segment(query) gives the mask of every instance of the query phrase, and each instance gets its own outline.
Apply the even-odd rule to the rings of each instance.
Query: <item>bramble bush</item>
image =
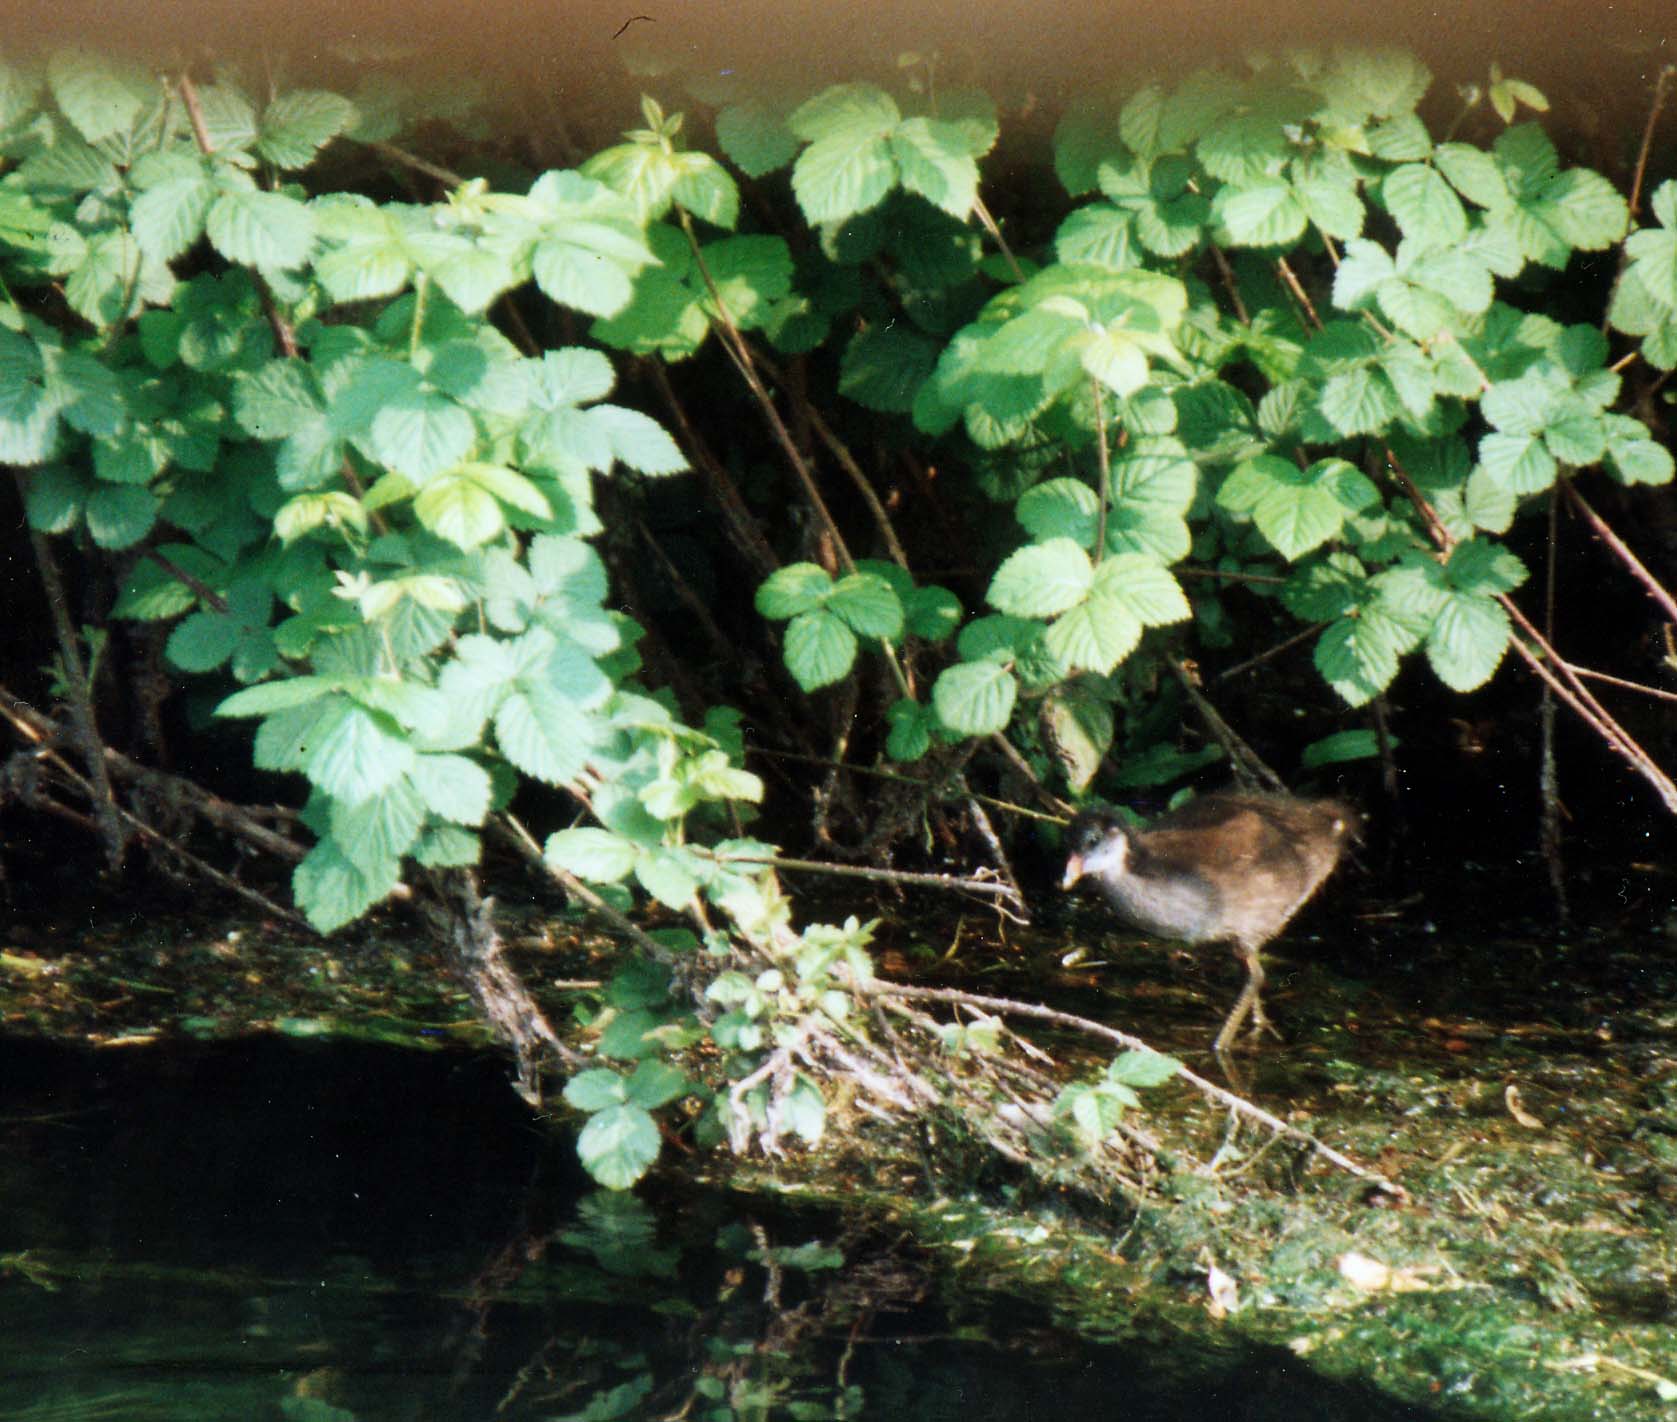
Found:
[[[852,991],[870,979],[866,925],[794,929],[763,843],[744,832],[763,782],[747,769],[736,694],[690,712],[639,679],[643,626],[614,608],[602,480],[624,500],[687,469],[693,445],[617,395],[620,371],[723,369],[773,446],[792,498],[759,502],[780,566],[755,570],[755,611],[803,693],[847,684],[888,758],[932,795],[994,735],[1083,794],[1111,755],[1132,778],[1171,779],[1204,760],[1148,711],[1158,660],[1189,637],[1227,646],[1237,629],[1230,588],[1259,591],[1313,633],[1314,666],[1345,708],[1365,706],[1416,659],[1456,692],[1484,685],[1516,637],[1507,598],[1529,575],[1503,536],[1561,480],[1668,483],[1673,457],[1626,408],[1625,366],[1677,367],[1677,183],[1658,187],[1643,228],[1607,177],[1563,162],[1541,127],[1513,112],[1543,96],[1500,75],[1444,140],[1421,117],[1431,77],[1406,54],[1302,54],[1240,70],[1209,70],[1068,110],[1052,140],[1060,210],[1008,220],[982,169],[1003,135],[986,93],[940,90],[930,61],[906,61],[895,84],[839,83],[777,108],[748,93],[685,115],[648,96],[641,126],[572,169],[534,172],[517,188],[465,178],[421,202],[388,197],[424,96],[260,88],[69,50],[0,68],[0,457],[19,470],[30,525],[124,570],[112,616],[165,626],[172,667],[227,684],[220,715],[250,722],[255,767],[304,777],[310,848],[291,882],[296,904],[322,932],[357,920],[412,875],[477,865],[484,827],[528,780],[566,790],[589,819],[546,839],[547,860],[629,908],[634,889],[696,923],[657,935],[664,962],[630,958],[602,1002],[601,1066],[571,1079],[587,1166],[609,1186],[633,1184],[659,1151],[653,1111],[686,1094],[707,1095],[712,1134],[819,1140],[825,1106],[805,1048],[857,1032]],[[892,513],[844,436],[865,423],[937,467],[978,575],[947,568],[949,539]],[[1542,275],[1616,249],[1623,257],[1598,321],[1545,314]],[[1312,746],[1307,764],[1373,754],[1374,732],[1354,723]],[[705,1036],[720,1050],[724,1084],[689,1079],[679,1049]],[[1132,1102],[1118,1082],[1081,1126]],[[817,483],[816,454],[850,481]],[[700,433],[729,438],[688,405]]]

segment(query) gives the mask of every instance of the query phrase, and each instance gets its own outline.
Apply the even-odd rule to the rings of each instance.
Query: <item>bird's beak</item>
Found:
[[[1062,882],[1062,890],[1070,890],[1084,875],[1084,864],[1082,855],[1074,853],[1069,857]]]

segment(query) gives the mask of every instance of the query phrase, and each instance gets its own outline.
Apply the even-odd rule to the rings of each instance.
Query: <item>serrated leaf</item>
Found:
[[[1073,607],[1087,596],[1094,579],[1094,569],[1086,552],[1070,538],[1057,538],[1041,544],[1029,545],[1010,555],[996,571],[987,593],[987,600],[1001,612],[1019,617],[1049,617]]]
[[[315,246],[315,227],[313,213],[305,204],[285,194],[252,190],[224,191],[209,207],[204,226],[211,243],[222,256],[233,262],[268,269],[296,268],[305,265]]]
[[[877,573],[857,572],[842,578],[834,585],[824,604],[826,609],[840,618],[859,636],[881,638],[893,641],[900,640],[903,632],[904,617],[902,604],[889,582]]]
[[[452,399],[434,392],[416,388],[394,393],[373,415],[369,431],[373,453],[382,463],[419,483],[465,459],[476,441],[476,426],[470,413]]]
[[[382,793],[360,803],[350,804],[334,799],[330,814],[331,835],[346,858],[369,879],[376,877],[388,864],[399,861],[410,849],[418,837],[424,818],[424,806],[419,796],[407,782],[398,780]]]
[[[671,475],[685,471],[689,466],[687,460],[666,430],[656,421],[638,411],[612,405],[600,405],[590,412],[597,426],[604,434],[617,461],[638,473],[654,477]]]
[[[320,149],[340,134],[347,132],[358,121],[355,105],[338,94],[316,90],[293,90],[278,96],[263,112],[255,145],[257,152],[281,170],[296,170],[308,166]]]
[[[605,1189],[625,1190],[637,1183],[657,1159],[660,1148],[660,1138],[655,1121],[643,1107],[626,1103],[604,1108],[590,1117],[577,1139],[578,1157],[590,1176]]]
[[[559,785],[573,780],[584,767],[596,735],[596,723],[569,698],[539,682],[522,677],[493,714],[497,742],[508,759],[521,770],[544,783]]]
[[[934,685],[932,703],[939,722],[950,730],[969,736],[989,735],[1004,730],[1011,717],[1019,685],[1005,663],[986,659],[947,667],[940,673]]]
[[[633,842],[609,830],[586,827],[578,827],[557,832],[549,837],[543,854],[548,862],[582,878],[596,883],[616,883],[627,877],[633,870],[641,852]]]
[[[321,933],[330,933],[359,917],[376,904],[387,898],[399,882],[400,863],[394,860],[379,862],[369,873],[354,865],[331,838],[318,842],[293,873],[293,897],[313,927]]]
[[[1145,626],[1159,626],[1185,620],[1191,616],[1191,608],[1176,579],[1168,570],[1144,555],[1126,553],[1107,558],[1096,571],[1094,582],[1094,596],[1111,599],[1132,614]]]
[[[803,690],[809,692],[842,680],[854,663],[858,648],[856,637],[844,621],[822,607],[795,615],[787,627],[783,651],[786,665]]]
[[[760,585],[755,596],[755,608],[760,615],[772,620],[784,620],[820,607],[832,592],[833,580],[827,572],[816,564],[806,562],[788,565],[775,571]]]
[[[1099,593],[1059,617],[1047,630],[1043,639],[1049,651],[1067,666],[1104,675],[1109,673],[1139,644],[1142,628],[1141,619],[1115,595]]]
[[[1464,592],[1451,595],[1435,619],[1426,639],[1426,655],[1438,678],[1454,690],[1464,692],[1477,689],[1491,678],[1505,653],[1511,633],[1510,619],[1504,608],[1489,597]]]
[[[466,756],[454,754],[421,754],[416,756],[409,773],[412,784],[430,814],[437,818],[463,825],[480,825],[488,813],[492,796],[492,784],[488,772],[475,761]]]

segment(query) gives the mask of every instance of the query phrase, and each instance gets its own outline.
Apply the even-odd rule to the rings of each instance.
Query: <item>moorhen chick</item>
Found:
[[[1254,1037],[1270,1026],[1260,999],[1264,976],[1259,954],[1333,871],[1347,842],[1356,836],[1360,819],[1344,802],[1264,793],[1219,793],[1197,798],[1157,819],[1146,830],[1131,830],[1110,810],[1087,810],[1074,819],[1068,832],[1069,855],[1063,888],[1090,877],[1121,919],[1151,934],[1191,944],[1231,940],[1247,969],[1247,982],[1215,1040],[1215,1051],[1222,1056],[1249,1014]]]

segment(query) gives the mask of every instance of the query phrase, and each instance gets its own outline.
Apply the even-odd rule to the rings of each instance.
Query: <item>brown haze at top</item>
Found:
[[[486,5],[389,0],[275,0],[271,3],[142,3],[138,0],[0,0],[8,52],[32,40],[138,52],[170,64],[267,49],[285,51],[292,70],[354,62],[374,65],[386,45],[421,46],[446,70],[568,94],[586,104],[594,83],[623,73],[622,56],[653,51],[689,76],[710,73],[756,78],[768,71],[789,82],[875,73],[899,50],[937,51],[950,80],[1057,95],[1152,68],[1194,65],[1256,47],[1334,44],[1402,44],[1419,52],[1444,78],[1470,77],[1494,60],[1525,78],[1566,88],[1597,81],[1644,92],[1661,64],[1677,62],[1677,4],[1664,0],[1609,3],[1484,0],[1461,6],[1366,4],[1327,6],[1294,0],[1265,4],[1029,3],[1011,5],[928,0],[831,5],[700,0],[508,0]]]

